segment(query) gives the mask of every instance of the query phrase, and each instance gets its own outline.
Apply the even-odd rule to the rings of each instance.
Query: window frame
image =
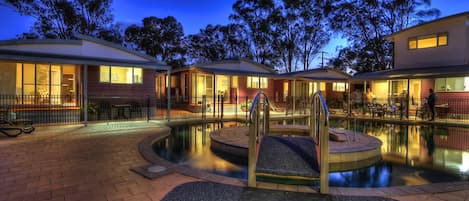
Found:
[[[346,91],[348,88],[348,83],[344,82],[333,82],[332,85],[332,91],[335,92],[346,92]],[[338,86],[339,85],[341,86]]]
[[[408,38],[407,43],[407,49],[410,50],[414,50],[425,49],[443,47],[448,46],[449,40],[449,36],[448,32],[437,32],[439,33],[434,33],[430,34],[422,35],[411,37]],[[430,38],[435,38],[436,40],[435,46],[419,48],[419,40],[428,39]],[[444,37],[442,36],[446,36],[446,43],[444,44],[440,44],[440,37]],[[415,48],[409,44],[413,41],[415,41]]]
[[[139,67],[132,67],[118,66],[100,65],[99,68],[99,83],[108,84],[128,85],[139,85],[144,84],[143,78],[144,73],[144,69]],[[117,83],[113,82],[112,71],[113,68],[126,68],[130,69],[131,73],[132,73],[131,78],[132,78],[131,83]],[[102,68],[108,68],[109,73],[108,71],[109,76],[107,80],[108,81],[102,81],[101,76],[102,76],[101,71]],[[136,80],[135,74],[138,70],[136,72],[136,69],[140,69],[141,74],[141,78],[140,80]]]
[[[441,77],[439,78],[435,78],[435,82],[434,86],[435,92],[443,93],[450,92],[469,92],[469,88],[466,89],[464,86],[469,86],[469,77]],[[455,86],[449,84],[452,84],[448,82],[448,79],[463,79],[461,80],[463,81],[458,83],[463,83],[463,90],[457,89],[459,87]],[[441,85],[437,86],[437,79],[443,79],[444,82],[443,85]],[[442,86],[443,90],[442,91],[441,87],[438,86]]]
[[[268,88],[268,84],[269,82],[268,77],[256,76],[247,76],[246,79],[246,88],[259,89],[266,89]],[[256,85],[256,86],[253,87],[253,80],[257,80],[258,81]]]

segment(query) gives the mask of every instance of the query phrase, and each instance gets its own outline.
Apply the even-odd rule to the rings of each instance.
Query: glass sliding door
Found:
[[[77,101],[77,95],[75,78],[76,74],[76,65],[60,65],[38,64],[16,63],[16,75],[11,76],[16,78],[14,90],[17,104],[38,104],[57,105],[61,104],[76,105]]]
[[[193,74],[192,75],[192,99],[191,103],[194,104],[199,104],[202,102],[202,98],[205,94],[207,98],[207,103],[212,103],[213,101],[213,95],[214,91],[213,84],[213,75],[195,73]]]

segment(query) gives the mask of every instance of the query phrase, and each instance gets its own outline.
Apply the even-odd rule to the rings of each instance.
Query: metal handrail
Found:
[[[328,107],[322,93],[319,91],[313,94],[313,98],[311,110],[310,127],[310,133],[311,137],[316,138],[319,145],[320,151],[320,193],[324,194],[328,193],[328,184],[329,162],[329,114]]]
[[[249,120],[250,125],[255,129],[256,142],[258,143],[259,134],[258,124],[260,112],[263,111],[262,124],[262,130],[261,134],[264,135],[269,132],[269,103],[267,95],[261,90],[260,89],[256,95],[253,101],[250,109]],[[260,105],[260,101],[263,96],[263,107],[261,110]]]
[[[249,136],[248,147],[249,145],[248,154],[248,186],[252,187],[256,187],[256,179],[255,172],[257,156],[257,144],[260,143],[259,138],[260,134],[264,135],[269,133],[269,104],[267,95],[263,91],[259,91],[255,97],[253,101],[251,106],[250,111],[248,122],[250,123],[249,128]],[[263,111],[262,132],[259,132],[259,121],[261,109]],[[263,108],[260,107],[260,102],[262,96],[263,98]]]

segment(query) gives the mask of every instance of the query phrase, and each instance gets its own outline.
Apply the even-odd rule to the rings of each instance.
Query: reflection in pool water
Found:
[[[463,180],[469,172],[469,144],[469,129],[455,128],[448,127],[412,126],[371,122],[357,122],[356,127],[353,122],[347,122],[338,126],[365,133],[379,138],[384,144],[381,149],[383,160],[372,166],[351,171],[331,172],[329,182],[331,186],[352,187],[381,187],[401,185],[414,185],[430,183]],[[247,179],[247,159],[222,154],[214,152],[210,149],[210,132],[228,126],[237,126],[237,122],[226,122],[222,123],[210,123],[203,125],[180,126],[172,128],[171,136],[154,144],[154,150],[160,156],[176,163],[211,172],[216,174],[243,179]]]

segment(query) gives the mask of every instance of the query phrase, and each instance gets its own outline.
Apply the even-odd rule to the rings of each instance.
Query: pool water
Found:
[[[348,171],[329,173],[329,180],[330,186],[343,187],[382,187],[406,185],[415,185],[431,183],[466,180],[469,173],[469,129],[459,128],[390,124],[361,121],[354,122],[350,121],[336,126],[358,131],[379,138],[383,143],[381,150],[383,160],[369,167]],[[169,137],[154,144],[153,149],[161,157],[178,164],[188,166],[221,175],[243,179],[247,179],[247,159],[215,152],[210,149],[210,132],[228,126],[240,126],[238,122],[225,122],[221,123],[210,123],[198,125],[188,125],[173,127],[172,133]]]

